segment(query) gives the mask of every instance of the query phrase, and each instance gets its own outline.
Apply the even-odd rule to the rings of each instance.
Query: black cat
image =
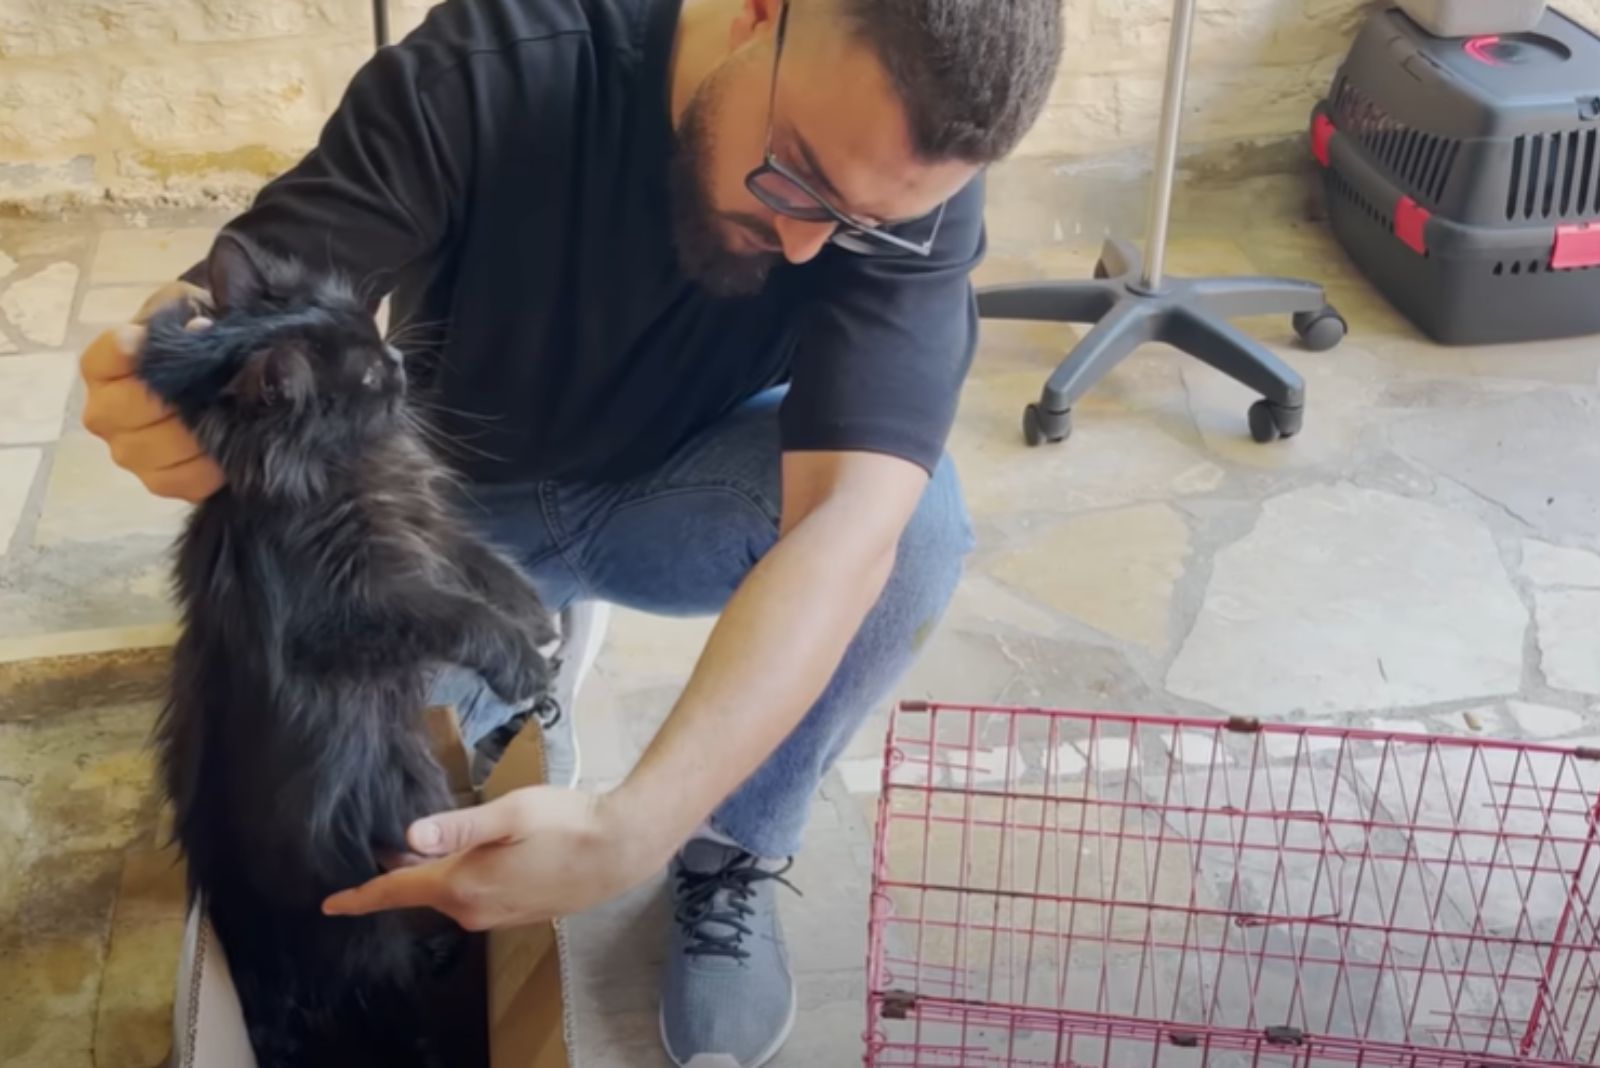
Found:
[[[440,914],[421,909],[353,919],[321,916],[323,898],[380,874],[382,861],[404,852],[407,824],[453,803],[421,721],[430,670],[448,662],[477,670],[501,699],[524,706],[547,693],[555,623],[519,573],[450,514],[447,471],[427,450],[406,407],[403,363],[349,287],[223,232],[208,257],[213,325],[185,330],[195,306],[169,308],[152,318],[138,362],[139,377],[171,406],[226,475],[226,487],[196,508],[177,546],[176,584],[183,620],[170,696],[156,738],[193,893],[201,895],[223,946],[261,1067],[482,1064],[484,1016],[452,1021],[444,1008],[461,990],[465,933]]]

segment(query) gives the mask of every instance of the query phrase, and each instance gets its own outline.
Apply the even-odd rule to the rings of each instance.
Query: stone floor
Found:
[[[1021,444],[1018,416],[1076,333],[1058,326],[989,324],[952,440],[981,543],[949,616],[897,696],[1202,714],[1600,744],[1600,347],[1593,340],[1452,350],[1429,345],[1362,283],[1318,225],[1256,224],[1245,201],[1187,228],[1171,252],[1178,272],[1289,273],[1321,278],[1353,329],[1340,349],[1316,356],[1290,348],[1282,320],[1243,323],[1287,354],[1309,379],[1309,410],[1303,435],[1265,448],[1248,440],[1244,389],[1159,347],[1131,358],[1082,403],[1070,443],[1033,451]],[[154,1065],[163,1053],[175,885],[155,847],[149,769],[141,748],[153,694],[101,671],[65,702],[37,700],[20,665],[43,652],[160,645],[169,620],[162,555],[183,510],[147,497],[78,426],[74,352],[201,252],[216,218],[0,222],[0,660],[0,758],[0,1050],[0,1063],[45,1068]],[[854,743],[823,791],[786,913],[800,977],[803,1021],[780,1065],[853,1063],[859,1056],[873,801],[882,776],[881,720]],[[657,1065],[653,985],[659,961],[660,896],[653,885],[574,923],[574,1001],[581,1019],[584,1068]],[[622,776],[664,712],[708,632],[705,622],[663,622],[620,612],[578,716],[589,782],[600,787]],[[996,248],[984,270],[990,280],[1087,275],[1095,244]]]

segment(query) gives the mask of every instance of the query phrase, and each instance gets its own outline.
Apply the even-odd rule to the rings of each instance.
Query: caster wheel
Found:
[[[1025,410],[1023,420],[1023,431],[1026,444],[1031,447],[1036,447],[1045,443],[1058,443],[1067,439],[1071,433],[1071,411],[1059,413],[1046,412],[1036,404],[1029,404]]]
[[[1248,411],[1248,420],[1251,436],[1258,443],[1267,444],[1279,439],[1292,437],[1299,433],[1303,424],[1303,409],[1280,406],[1263,399],[1253,404]]]
[[[1348,328],[1341,315],[1329,305],[1318,311],[1296,313],[1293,318],[1293,328],[1307,349],[1317,352],[1328,351],[1338,345],[1347,334]]]
[[[1248,411],[1248,421],[1251,437],[1258,443],[1266,444],[1277,440],[1279,433],[1269,402],[1262,400],[1251,405]]]
[[[1093,277],[1097,280],[1105,280],[1110,277],[1109,273],[1103,261],[1097,261],[1094,268]]]

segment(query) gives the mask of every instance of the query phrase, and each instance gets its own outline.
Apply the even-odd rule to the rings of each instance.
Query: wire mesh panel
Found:
[[[1390,1065],[1453,1068],[1500,1065],[1593,1065],[1600,1053],[1600,752],[1501,742],[1199,719],[912,704],[894,711],[877,832],[869,960],[867,1064],[877,1066],[1251,1066]]]

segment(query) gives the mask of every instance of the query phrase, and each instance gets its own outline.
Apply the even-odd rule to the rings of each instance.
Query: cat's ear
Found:
[[[252,358],[235,377],[227,391],[242,404],[251,407],[289,406],[299,404],[311,398],[314,387],[314,374],[309,360],[299,348],[290,346],[277,349]]]
[[[264,295],[268,285],[261,254],[254,244],[240,235],[224,230],[217,235],[210,252],[207,265],[213,306],[220,312],[249,307]]]

